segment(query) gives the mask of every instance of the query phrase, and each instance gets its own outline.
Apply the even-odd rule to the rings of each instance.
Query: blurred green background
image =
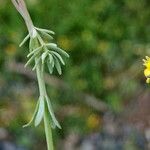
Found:
[[[38,27],[50,29],[56,33],[55,40],[60,47],[69,53],[71,59],[66,59],[66,65],[63,69],[63,75],[60,76],[55,72],[53,76],[46,75],[47,89],[53,104],[56,115],[62,126],[62,130],[55,129],[53,132],[54,141],[56,149],[61,150],[148,150],[150,147],[150,100],[149,88],[146,84],[143,72],[142,60],[146,55],[150,55],[150,47],[149,43],[150,37],[150,4],[148,0],[43,0],[26,0],[28,8],[34,23]],[[23,20],[9,0],[0,0],[0,150],[46,150],[46,145],[43,124],[36,128],[21,128],[27,122],[28,122],[33,112],[38,95],[38,88],[35,73],[29,68],[24,68],[23,66],[27,60],[28,48],[27,44],[21,48],[17,47],[27,33],[27,30]]]

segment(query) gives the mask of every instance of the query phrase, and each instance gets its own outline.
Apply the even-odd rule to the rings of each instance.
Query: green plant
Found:
[[[61,66],[62,65],[60,64],[65,65],[65,63],[62,57],[62,56],[69,57],[69,55],[63,50],[59,48],[56,44],[51,42],[53,39],[52,35],[54,35],[54,32],[49,30],[38,28],[34,26],[25,4],[24,0],[11,0],[18,12],[20,13],[24,20],[26,24],[29,33],[24,39],[21,43],[20,46],[22,46],[28,39],[29,41],[29,53],[27,56],[29,59],[26,64],[25,66],[32,64],[30,63],[34,63],[33,69],[31,70],[36,70],[37,78],[39,87],[39,91],[40,95],[36,105],[36,107],[33,115],[32,118],[28,124],[24,125],[24,127],[31,125],[34,121],[34,125],[37,126],[41,123],[42,119],[44,118],[45,131],[47,143],[48,150],[54,150],[53,145],[51,128],[53,128],[57,127],[61,129],[61,127],[54,114],[49,97],[48,97],[45,84],[44,77],[45,66],[47,66],[50,74],[54,73],[53,72],[54,67],[55,67],[60,75],[62,73]]]

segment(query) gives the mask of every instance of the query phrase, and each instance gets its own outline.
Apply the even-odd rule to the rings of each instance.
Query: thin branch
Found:
[[[33,33],[34,26],[28,11],[25,3],[24,0],[11,0],[13,4],[17,10],[21,15],[23,18],[26,24],[26,25],[31,37],[32,37]]]
[[[14,0],[11,0],[13,4],[19,13],[20,13],[23,18],[25,18],[25,17],[19,5],[18,1]]]
[[[24,19],[27,21],[32,22],[32,20],[31,19],[28,11],[25,3],[24,0],[18,0],[18,4],[19,4],[21,9],[24,14]]]

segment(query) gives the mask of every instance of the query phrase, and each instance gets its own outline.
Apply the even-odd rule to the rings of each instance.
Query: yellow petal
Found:
[[[146,56],[146,59],[149,60],[150,60],[150,57]]]
[[[146,83],[150,83],[150,78],[147,78]]]
[[[150,76],[150,68],[149,70],[148,68],[144,70],[144,74],[146,77]]]
[[[144,59],[141,60],[145,63],[147,61]]]
[[[150,62],[149,60],[146,64],[146,66],[149,70],[150,68]]]

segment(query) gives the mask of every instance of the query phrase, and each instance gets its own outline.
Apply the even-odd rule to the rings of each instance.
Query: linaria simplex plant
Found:
[[[37,78],[39,87],[39,91],[40,95],[36,105],[36,107],[32,117],[29,123],[23,126],[25,127],[30,126],[33,122],[35,126],[38,126],[44,118],[44,121],[45,131],[48,150],[53,150],[54,148],[53,146],[52,133],[51,129],[57,127],[61,129],[61,127],[54,114],[49,97],[47,94],[44,78],[45,67],[47,67],[49,71],[50,75],[51,74],[53,73],[53,69],[56,68],[56,69],[60,75],[62,74],[61,65],[65,65],[65,63],[62,57],[62,56],[66,57],[70,57],[69,56],[65,51],[61,49],[54,43],[52,43],[54,32],[50,30],[38,28],[34,26],[30,16],[29,14],[25,3],[24,0],[11,0],[13,4],[19,13],[20,13],[24,20],[26,24],[29,33],[28,34],[21,43],[20,48],[28,39],[29,41],[29,53],[27,56],[28,60],[25,66],[27,66],[34,63],[33,69],[31,70],[36,70]]]

